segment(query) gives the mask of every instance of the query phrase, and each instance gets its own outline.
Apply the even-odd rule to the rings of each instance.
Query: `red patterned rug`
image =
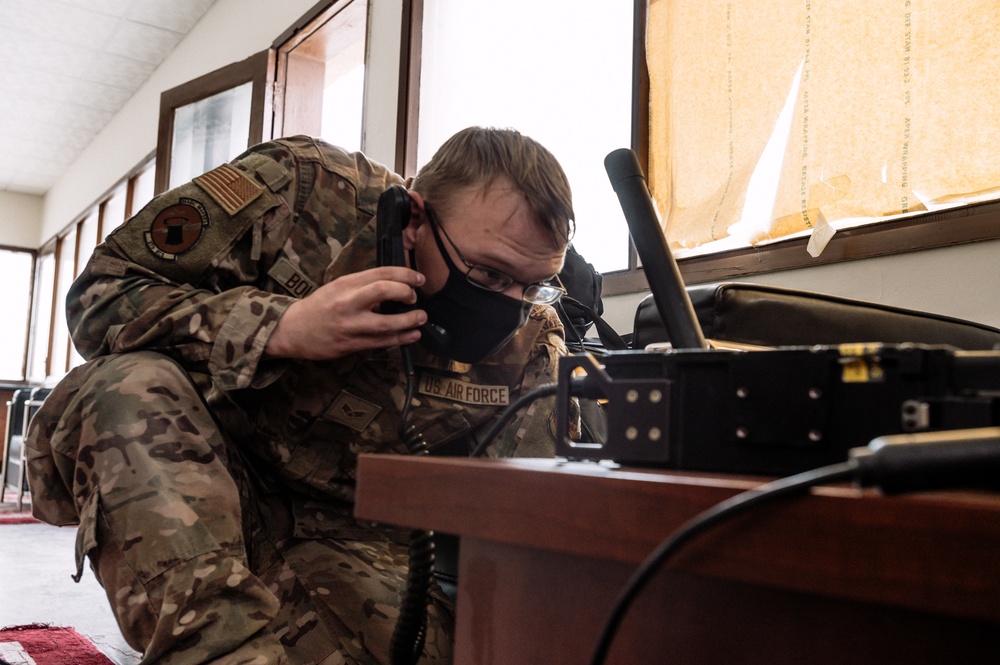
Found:
[[[19,511],[16,504],[16,492],[9,491],[5,493],[0,501],[0,525],[7,524],[22,524],[39,522],[31,514],[31,510],[30,495],[26,495],[22,501],[22,509]]]
[[[9,627],[0,630],[0,665],[69,665],[115,665],[104,655],[84,637],[71,627],[54,627],[42,624],[30,625]]]
[[[36,518],[32,517],[30,513],[14,513],[9,513],[11,514],[0,513],[0,525],[13,524],[19,524],[40,523]]]

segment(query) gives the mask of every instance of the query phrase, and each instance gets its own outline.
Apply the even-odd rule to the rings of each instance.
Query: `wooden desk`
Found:
[[[959,492],[890,497],[846,487],[822,487],[805,496],[779,500],[731,520],[694,540],[640,596],[622,625],[607,662],[620,664],[675,663],[961,663],[1000,662],[1000,494]],[[359,467],[356,514],[367,519],[461,535],[455,662],[460,665],[586,664],[611,604],[637,565],[673,530],[700,511],[761,482],[757,479],[695,473],[614,469],[594,464],[562,464],[554,460],[479,460],[363,455]]]

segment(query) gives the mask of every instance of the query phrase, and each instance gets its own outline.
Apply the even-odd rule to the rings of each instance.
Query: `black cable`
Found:
[[[567,327],[564,322],[569,322],[568,328],[572,330],[572,334],[575,339],[578,348],[574,349],[570,346],[570,342],[568,334],[566,340],[568,348],[573,351],[583,352],[585,349],[584,339],[579,332],[576,327],[572,322],[571,318],[566,310],[563,302],[568,296],[564,295],[560,300],[556,301],[555,305],[564,323],[564,330]],[[575,299],[573,302],[576,303]]]
[[[484,453],[488,445],[519,410],[528,404],[538,399],[557,394],[558,383],[548,383],[539,386],[520,397],[504,411],[487,431],[474,450],[470,453],[470,457],[479,457]]]
[[[579,308],[590,315],[592,322],[605,349],[610,350],[628,350],[630,346],[594,309],[569,296],[565,295],[557,303],[559,310],[564,313],[566,320],[570,318],[566,312],[563,302],[564,301]],[[574,327],[574,333],[579,341],[581,351],[585,351],[585,342]]]
[[[390,660],[393,665],[413,665],[420,659],[426,639],[428,599],[433,581],[434,562],[435,558],[433,532],[428,530],[414,529],[410,535],[407,587],[401,600],[400,612],[390,640]],[[410,409],[416,386],[415,375],[410,348],[405,346],[401,348],[407,384],[398,433],[400,440],[405,443],[411,455],[429,455],[428,444],[421,433],[413,426],[407,424]]]
[[[621,622],[637,595],[664,563],[694,537],[723,520],[761,503],[794,493],[803,491],[822,483],[836,482],[853,478],[858,464],[853,460],[846,462],[827,466],[768,483],[739,494],[704,511],[684,524],[650,554],[635,572],[619,595],[599,635],[598,641],[589,665],[601,665],[605,659]]]
[[[409,567],[407,577],[407,586],[399,609],[400,613],[390,641],[390,662],[394,665],[414,665],[421,657],[426,638],[427,628],[428,601],[433,578],[435,554],[432,531],[415,529],[411,533],[409,549]]]
[[[699,514],[684,524],[650,554],[633,575],[619,595],[601,631],[589,665],[602,665],[618,628],[635,597],[664,562],[695,536],[722,520],[764,502],[808,489],[818,484],[850,480],[862,487],[878,487],[885,494],[964,487],[977,487],[1000,492],[1000,426],[934,431],[876,437],[865,447],[851,448],[847,462],[822,467],[768,483],[734,496]]]

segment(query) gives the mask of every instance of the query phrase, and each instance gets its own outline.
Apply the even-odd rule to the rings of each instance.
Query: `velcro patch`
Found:
[[[430,375],[423,375],[418,386],[418,393],[425,395],[477,406],[508,406],[510,402],[509,386],[503,385],[479,385],[457,379]]]
[[[358,432],[362,432],[381,411],[381,407],[346,391],[341,391],[326,413],[326,417],[333,421],[344,425]]]
[[[303,298],[307,296],[317,288],[316,284],[286,257],[282,256],[268,271],[268,275],[295,297]]]
[[[264,187],[252,179],[249,175],[229,164],[224,164],[192,180],[208,193],[229,215],[234,215],[258,197],[263,192]]]

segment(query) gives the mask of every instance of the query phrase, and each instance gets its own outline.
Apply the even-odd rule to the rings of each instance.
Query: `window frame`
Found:
[[[250,121],[246,147],[271,139],[272,133],[274,104],[273,100],[274,92],[275,53],[272,47],[252,55],[241,61],[227,65],[161,93],[155,164],[154,194],[160,194],[168,189],[175,113],[177,109],[246,83],[252,83]]]
[[[308,72],[302,66],[308,58],[295,53],[296,49],[311,39],[323,40],[324,47],[328,40],[341,36],[328,24],[355,2],[362,1],[366,3],[365,34],[365,49],[367,53],[372,0],[324,0],[313,7],[294,24],[273,41],[271,49],[275,54],[274,96],[272,101],[273,121],[272,137],[281,137],[295,134],[320,135],[322,122],[322,101],[315,103],[317,91],[322,95],[325,73],[317,67]],[[311,76],[310,82],[297,84],[293,87],[288,84],[289,70],[293,66],[297,66],[296,77]]]
[[[39,251],[34,249],[0,244],[0,251],[4,251],[24,253],[30,255],[30,268],[28,284],[28,312],[26,322],[26,327],[21,359],[21,378],[9,377],[0,377],[0,381],[3,385],[24,384],[28,379],[28,355],[34,310],[34,298],[37,263]]]
[[[397,121],[396,172],[405,177],[415,176],[417,169],[417,143],[420,103],[420,75],[422,63],[424,0],[404,0],[402,11],[400,50],[400,64]]]
[[[988,201],[941,211],[924,213],[907,218],[877,222],[838,231],[819,257],[813,258],[806,251],[808,237],[778,241],[763,247],[733,250],[700,257],[690,257],[678,260],[681,271],[688,283],[698,283],[844,262],[939,248],[1000,238],[1000,201]]]

